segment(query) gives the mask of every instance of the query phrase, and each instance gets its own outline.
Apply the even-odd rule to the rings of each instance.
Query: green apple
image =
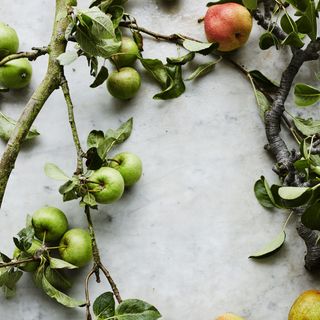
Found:
[[[54,242],[59,241],[64,234],[68,228],[68,221],[64,213],[60,210],[54,207],[43,207],[35,212],[32,217],[32,223],[35,230],[35,234],[38,239],[43,240],[45,236],[45,242]]]
[[[16,247],[13,253],[13,257],[18,260],[29,258],[33,256],[36,252],[36,251],[40,249],[42,245],[42,242],[36,239],[34,239],[33,238],[31,247],[25,252],[21,251],[20,249]],[[34,272],[37,268],[39,265],[40,261],[36,261],[32,262],[29,262],[18,265],[20,269],[27,272]]]
[[[139,53],[139,49],[135,41],[128,37],[122,37],[120,50],[119,51],[113,58],[113,59],[115,63],[118,68],[132,66],[133,64],[136,60]]]
[[[108,204],[116,201],[121,198],[124,190],[124,180],[121,174],[116,170],[112,168],[108,167],[102,167],[95,171],[89,178],[88,187],[94,195],[97,202],[103,204]]]
[[[291,308],[289,313],[288,320],[320,320],[320,290],[309,290],[302,293],[295,301]]]
[[[92,247],[91,238],[89,234],[86,230],[78,228],[74,228],[67,231],[62,238],[59,245],[59,252],[63,260],[64,260],[76,266],[81,267],[88,263],[92,258]]]
[[[5,23],[0,22],[0,60],[4,57],[10,54],[16,53],[18,51],[19,45],[19,40],[16,31]]]
[[[142,163],[139,157],[132,153],[128,152],[124,152],[117,154],[112,160],[109,166],[119,171],[122,176],[124,180],[125,186],[127,187],[131,186],[139,180],[142,174]]]
[[[32,67],[30,63],[27,58],[21,58],[19,59],[11,60],[4,65],[0,67],[0,83],[5,87],[9,89],[18,89],[22,88],[26,86],[30,83],[32,75]]]
[[[141,84],[141,78],[138,72],[134,69],[130,67],[125,67],[111,73],[107,80],[107,88],[110,94],[114,97],[123,100],[127,100],[133,98],[137,93],[140,88]]]

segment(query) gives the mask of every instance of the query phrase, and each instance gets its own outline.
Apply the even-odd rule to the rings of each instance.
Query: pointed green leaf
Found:
[[[167,63],[171,64],[182,65],[183,65],[193,60],[195,56],[195,53],[193,52],[189,52],[189,53],[183,56],[179,57],[167,58]]]
[[[308,228],[314,230],[319,230],[320,232],[320,203],[318,202],[317,202],[308,208],[306,210],[303,214],[301,218],[301,222]]]
[[[60,56],[56,59],[58,60],[60,65],[65,66],[70,64],[75,61],[78,57],[78,55],[77,51],[73,50],[75,51],[67,51],[59,55]]]
[[[248,257],[251,258],[263,258],[269,256],[274,253],[278,251],[283,245],[285,241],[286,237],[286,235],[284,231],[282,231],[277,235],[278,236],[261,249],[256,252],[250,256]]]
[[[17,122],[11,118],[5,115],[1,112],[0,113],[0,138],[4,140],[4,141],[8,141],[10,138],[13,132]],[[30,131],[28,133],[26,137],[26,140],[32,139],[39,135],[39,133],[36,129],[32,127]]]
[[[320,90],[316,88],[309,85],[307,85],[303,83],[297,83],[295,86],[294,92],[295,96],[295,102],[298,106],[302,107],[306,107],[314,104],[320,100]]]
[[[155,320],[160,319],[161,315],[157,309],[153,306],[143,301],[135,299],[127,299],[129,300],[125,300],[121,303],[120,303],[116,309],[115,314],[117,320]]]
[[[256,0],[242,0],[243,5],[248,9],[251,10],[253,10],[257,8],[257,5],[258,1]]]
[[[100,320],[110,318],[114,316],[115,314],[115,301],[112,292],[105,292],[95,299],[94,303],[93,304],[93,311],[96,317]]]
[[[84,301],[76,300],[72,298],[60,291],[53,287],[46,278],[44,275],[42,278],[42,287],[44,291],[47,295],[53,299],[54,299],[59,303],[67,307],[68,307],[72,308],[81,306],[85,304],[85,302]]]
[[[102,66],[94,81],[90,86],[91,88],[95,88],[99,86],[104,83],[107,78],[108,78],[109,74],[108,69],[104,66]]]
[[[51,257],[50,256],[49,262],[50,260],[50,265],[51,269],[74,269],[78,268],[78,267],[74,265],[63,260]]]
[[[70,179],[59,167],[52,163],[46,163],[44,169],[46,175],[50,178],[51,178],[55,180],[59,180],[66,181],[70,180]]]
[[[222,57],[219,58],[219,59],[205,64],[199,65],[197,69],[186,79],[188,81],[193,80],[197,78],[207,74],[211,72],[214,68],[216,64],[222,60]]]
[[[310,190],[310,188],[304,187],[281,187],[278,192],[280,197],[285,200],[293,200],[297,199],[303,195],[306,192]]]
[[[295,117],[294,119],[293,117],[293,121],[298,130],[306,136],[310,136],[320,133],[320,120],[313,120],[312,118],[304,119],[299,117]]]

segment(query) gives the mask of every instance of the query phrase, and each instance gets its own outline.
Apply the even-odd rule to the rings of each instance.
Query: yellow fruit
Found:
[[[245,319],[241,317],[231,313],[226,313],[222,315],[217,318],[216,320],[245,320]]]
[[[309,290],[304,292],[297,298],[292,306],[288,316],[288,320],[320,320],[320,291],[316,290]]]

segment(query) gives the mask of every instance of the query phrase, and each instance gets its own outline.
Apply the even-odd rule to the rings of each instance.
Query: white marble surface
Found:
[[[188,84],[186,93],[177,100],[165,102],[151,100],[158,87],[143,73],[143,86],[138,96],[128,104],[119,102],[110,97],[103,86],[96,89],[88,88],[91,81],[85,61],[81,59],[66,70],[76,108],[75,112],[83,144],[90,129],[113,128],[133,115],[135,123],[132,137],[118,150],[128,150],[140,155],[144,164],[144,174],[142,180],[116,204],[102,207],[93,215],[103,259],[117,283],[123,296],[140,298],[154,304],[161,312],[164,319],[212,319],[224,312],[231,311],[252,320],[286,319],[291,303],[300,292],[306,289],[320,287],[319,279],[307,273],[303,266],[304,244],[296,234],[294,218],[287,228],[288,240],[284,248],[272,258],[259,262],[252,261],[246,258],[279,231],[287,216],[285,212],[269,212],[260,207],[253,194],[253,183],[262,174],[275,181],[271,171],[272,161],[262,147],[266,142],[263,126],[259,118],[251,89],[246,79],[229,65],[222,63],[217,66],[215,72],[202,79]],[[12,237],[24,224],[25,215],[47,204],[59,207],[66,212],[72,226],[86,227],[84,215],[75,202],[63,203],[57,191],[58,184],[45,176],[43,172],[44,162],[55,162],[70,174],[75,167],[75,154],[67,121],[66,107],[60,92],[54,92],[35,123],[41,135],[35,142],[24,147],[11,177],[0,216],[0,238],[1,250],[9,254],[13,249]],[[200,39],[204,38],[202,28],[196,19],[204,14],[206,1],[182,0],[168,7],[164,5],[165,1],[134,0],[127,10],[136,16],[140,25],[165,33],[179,32],[188,34]],[[0,21],[5,21],[15,27],[21,39],[21,49],[44,45],[49,39],[55,1],[19,1],[0,0]],[[7,301],[0,295],[0,318],[11,320],[31,320],[84,319],[84,311],[66,309],[52,301],[35,288],[31,278],[26,275],[18,286],[17,297]],[[257,27],[248,44],[234,57],[252,69],[257,68],[277,79],[289,56],[288,51],[280,55],[273,50],[261,52],[257,45]],[[0,96],[0,110],[14,117],[19,115],[25,102],[40,81],[46,67],[46,57],[41,57],[34,65],[34,75],[31,87],[20,92]],[[157,44],[152,40],[145,40],[145,57],[163,57],[177,54],[177,46],[170,44]],[[84,271],[78,273],[71,295],[82,298]],[[92,284],[92,297],[110,288],[106,284]],[[306,66],[301,78],[311,78],[312,73]],[[83,8],[89,1],[79,1]],[[0,152],[5,147],[1,141]]]

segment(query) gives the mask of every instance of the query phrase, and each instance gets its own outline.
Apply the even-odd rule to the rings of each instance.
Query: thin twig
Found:
[[[14,266],[18,266],[22,264],[30,262],[34,262],[41,259],[39,258],[41,257],[34,256],[29,258],[18,260],[13,260],[9,262],[0,262],[0,268],[10,267]]]
[[[37,59],[40,55],[41,56],[49,53],[48,47],[44,47],[38,48],[39,47],[35,47],[31,49],[34,51],[26,52],[21,52],[9,55],[0,60],[0,66],[1,66],[13,60],[23,58],[28,58],[29,61],[33,61]]]
[[[95,233],[93,225],[89,206],[85,205],[85,213],[87,218],[88,226],[89,231],[92,243],[92,250],[93,254],[94,266],[92,269],[93,271],[96,275],[97,276],[99,269],[103,272],[108,281],[113,292],[118,302],[119,303],[123,302],[118,289],[118,288],[106,267],[105,267],[101,261],[99,250],[97,245]]]
[[[74,114],[74,108],[72,100],[70,95],[70,91],[67,80],[66,79],[62,68],[61,73],[61,88],[63,92],[66,103],[67,104],[68,112],[69,123],[71,128],[74,144],[76,148],[77,158],[77,166],[75,174],[79,174],[83,173],[83,161],[84,153],[82,149],[75,121]]]
[[[87,320],[92,320],[92,316],[90,311],[90,307],[91,303],[90,302],[89,285],[89,281],[91,277],[95,272],[95,266],[94,266],[87,275],[85,281],[85,289],[86,307],[86,312]]]

